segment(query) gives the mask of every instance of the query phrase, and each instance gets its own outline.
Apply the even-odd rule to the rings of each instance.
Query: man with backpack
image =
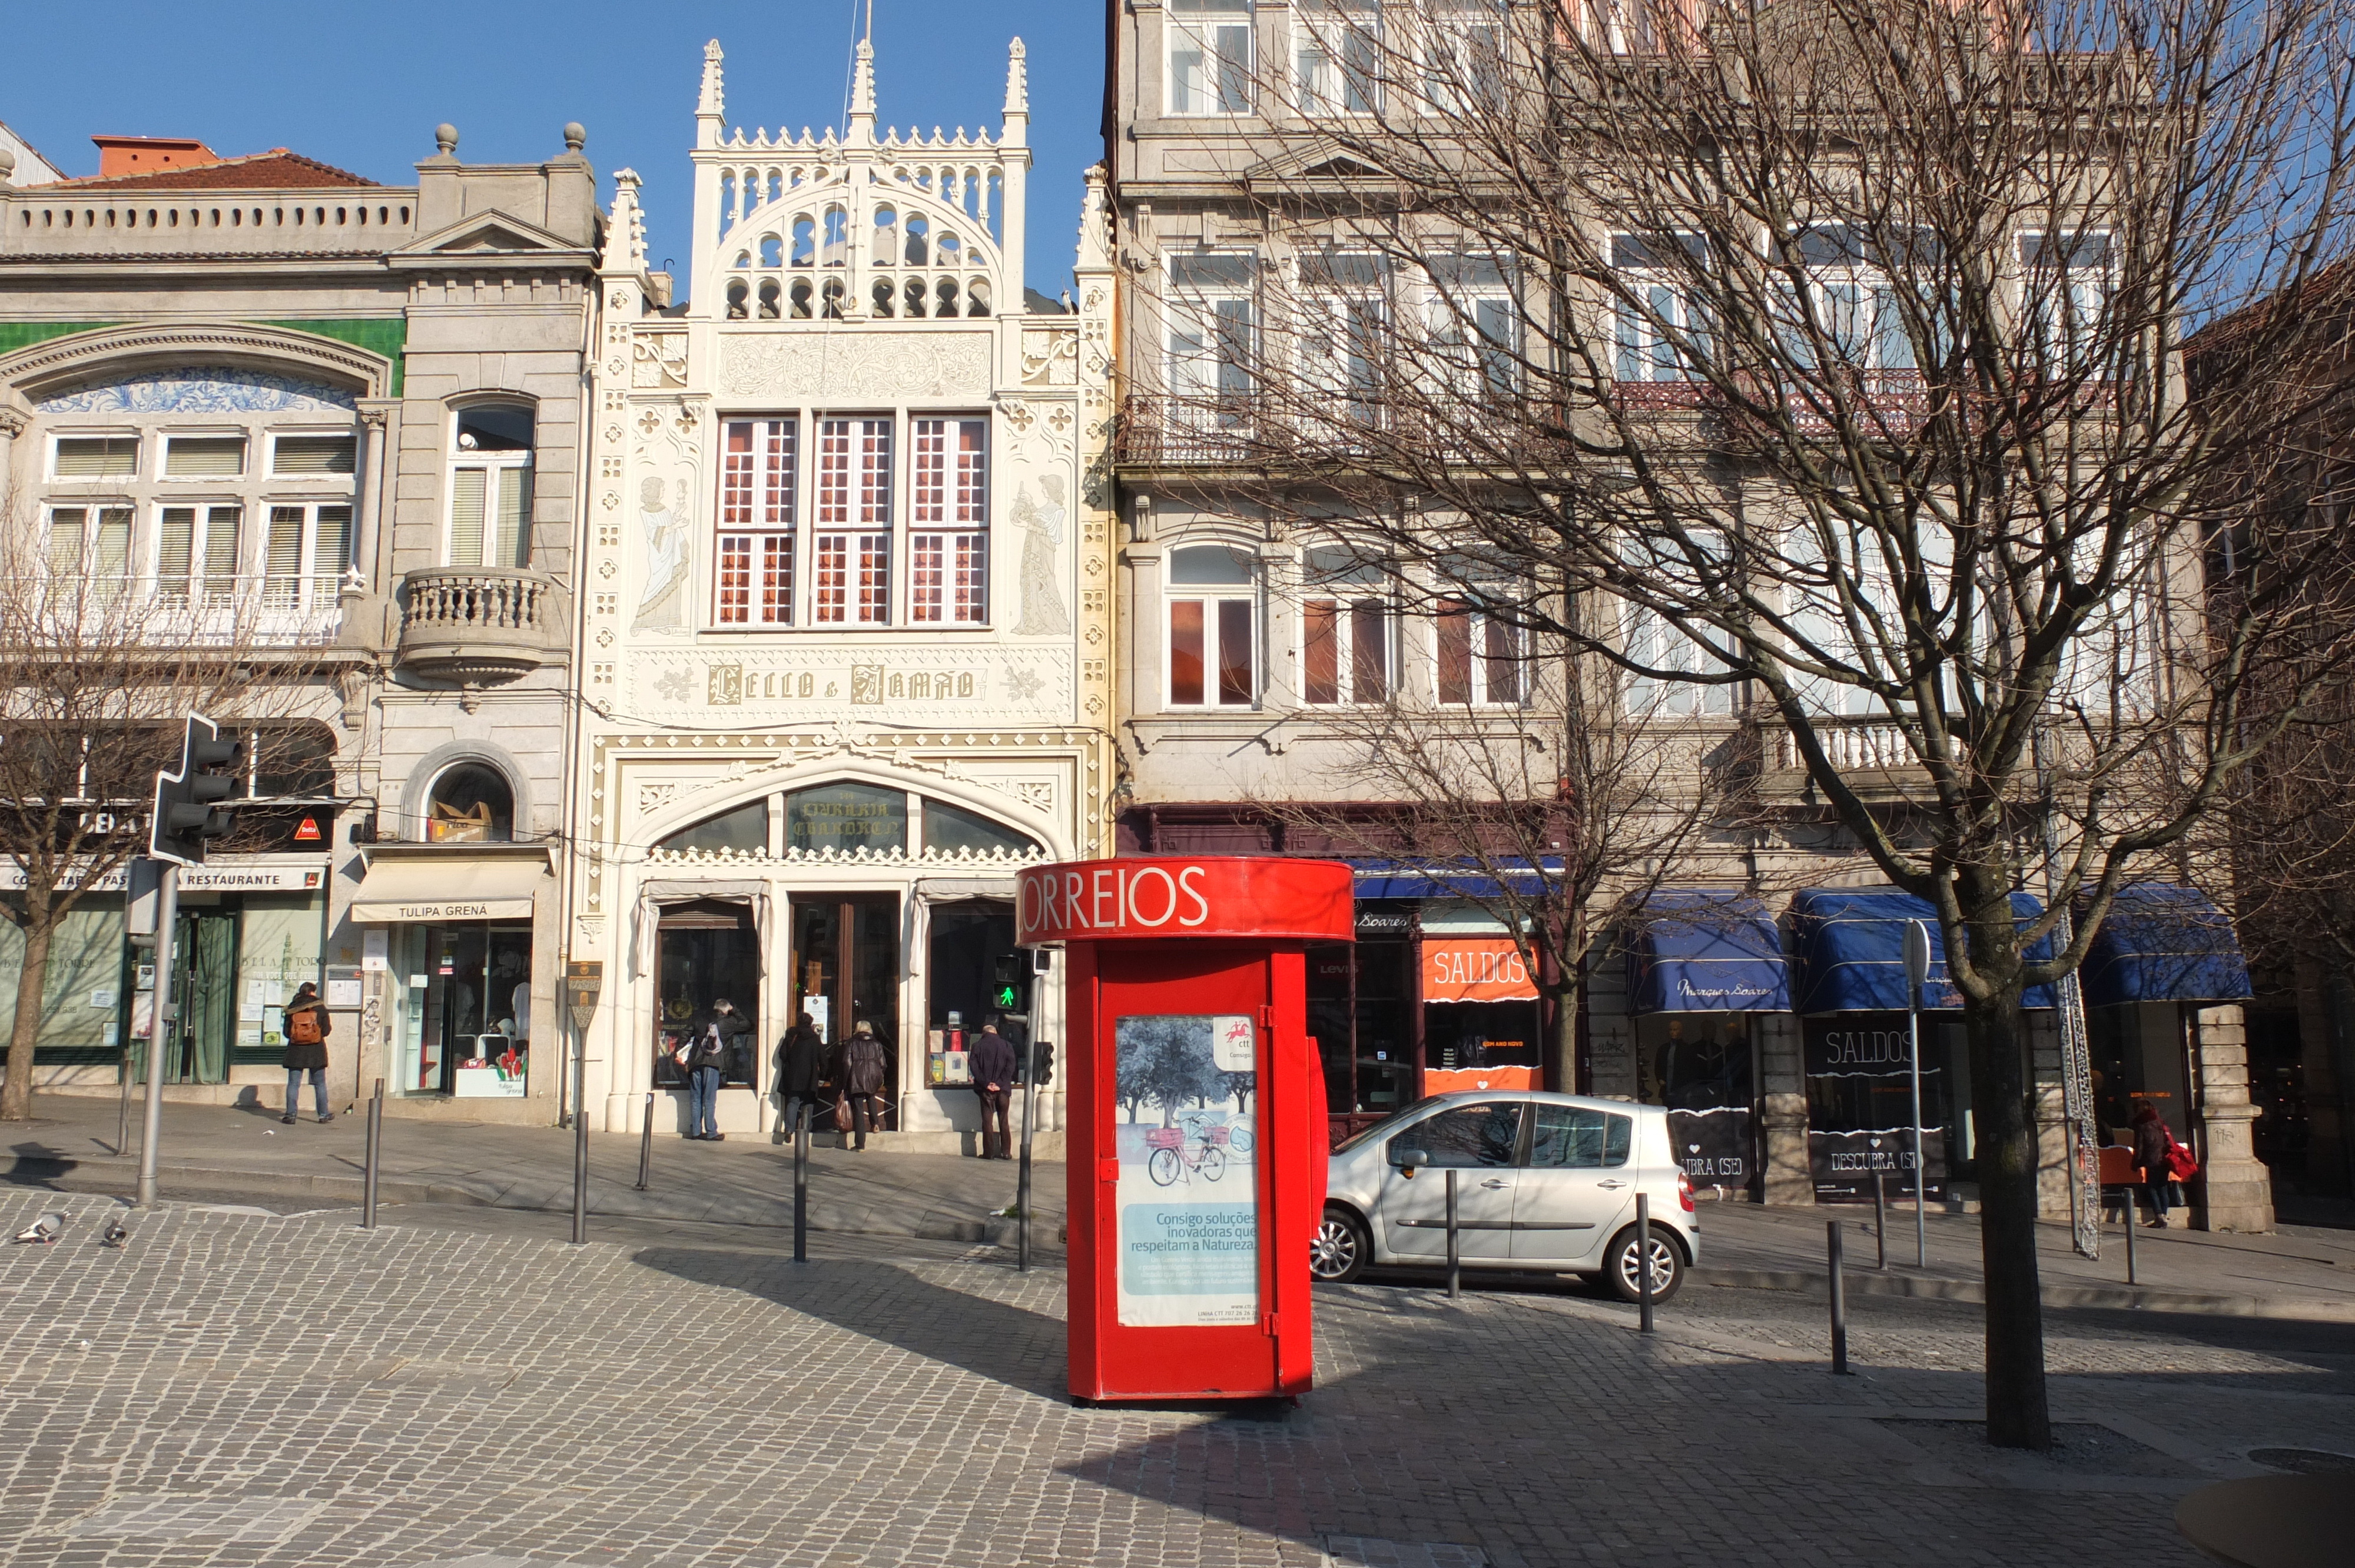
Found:
[[[285,1052],[282,1062],[288,1075],[283,1124],[294,1124],[303,1078],[307,1074],[314,1094],[317,1120],[323,1124],[332,1121],[326,1081],[328,1057],[325,1041],[331,1031],[331,1019],[318,997],[315,983],[304,981],[284,1007]]]
[[[691,1095],[691,1125],[687,1139],[712,1141],[725,1140],[716,1125],[717,1096],[727,1067],[734,1062],[741,1038],[749,1033],[750,1023],[725,998],[714,1001],[710,1014],[698,1024],[681,1054],[683,1066],[687,1069]]]

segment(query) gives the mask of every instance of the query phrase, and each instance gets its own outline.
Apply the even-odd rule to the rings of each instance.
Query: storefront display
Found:
[[[1425,1030],[1423,1090],[1426,1095],[1476,1089],[1526,1089],[1540,1086],[1542,1073],[1540,1049],[1538,992],[1518,944],[1508,935],[1432,936],[1428,916],[1421,954]],[[1471,923],[1464,914],[1449,916],[1456,927]]]
[[[519,1097],[526,1093],[532,1030],[530,994],[532,933],[529,924],[465,923],[396,927],[388,946],[394,1002],[391,1012],[399,1092],[485,1097]]]
[[[1912,1188],[1917,1149],[1912,1115],[1912,1065],[1907,1013],[1875,1012],[1808,1018],[1803,1023],[1804,1066],[1806,1076],[1810,1164],[1818,1202],[1870,1202],[1875,1177],[1887,1177],[1892,1192]],[[1967,1175],[1972,1154],[1966,1045],[1961,1021],[1951,1014],[1922,1014],[1922,1128],[1918,1148],[1929,1196],[1941,1197],[1950,1178]]]
[[[1754,1046],[1749,1015],[1743,1012],[1647,1014],[1636,1019],[1639,1101],[1667,1107],[1672,1147],[1689,1179],[1698,1187],[1749,1188],[1756,1179]]]
[[[696,1035],[715,1022],[717,1003],[725,999],[742,1025],[720,1029],[728,1049],[720,1064],[723,1087],[752,1087],[759,1071],[761,958],[752,911],[741,905],[713,900],[670,905],[661,910],[657,938],[654,1066],[654,1086],[684,1089],[688,1081],[679,1055]]]
[[[1779,926],[1764,903],[1739,891],[1695,888],[1657,890],[1629,916],[1624,927],[1629,1005],[1635,1016],[1636,1085],[1639,1099],[1667,1107],[1671,1141],[1688,1177],[1697,1186],[1753,1190],[1763,1178],[1755,1135],[1758,1123],[1757,1018],[1789,1011],[1788,967]]]
[[[968,1042],[992,1015],[1000,1015],[999,1031],[1018,1047],[1028,1042],[1028,1019],[1002,1015],[993,1004],[996,968],[1002,960],[1017,959],[1027,974],[1030,958],[1014,946],[1014,906],[1010,899],[973,898],[932,905],[925,979],[928,1022],[924,1084],[933,1087],[966,1086],[972,1082],[964,1062]],[[928,804],[925,820],[930,826],[936,810]]]

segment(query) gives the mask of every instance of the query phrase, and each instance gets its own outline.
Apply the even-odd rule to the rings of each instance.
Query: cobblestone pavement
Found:
[[[1061,1278],[1052,1270],[1020,1277],[993,1250],[826,1237],[811,1265],[731,1245],[719,1226],[586,1245],[421,1213],[362,1233],[348,1210],[279,1215],[177,1205],[137,1216],[127,1252],[97,1245],[109,1200],[16,1196],[1,1219],[13,1231],[47,1205],[74,1216],[64,1243],[0,1250],[0,1562],[80,1568],[291,1564],[844,1564],[1428,1565],[1856,1563],[2194,1564],[2167,1523],[2176,1497],[2206,1479],[2254,1472],[2245,1451],[2271,1444],[2355,1453],[2355,1330],[2327,1325],[2075,1311],[2051,1317],[2056,1404],[2072,1440],[2061,1458],[1998,1458],[1975,1441],[1977,1309],[1935,1300],[1859,1300],[1851,1341],[1860,1377],[1828,1375],[1820,1305],[1785,1293],[1694,1288],[1661,1312],[1662,1332],[1640,1338],[1626,1309],[1560,1287],[1481,1290],[1456,1303],[1411,1279],[1321,1292],[1318,1389],[1296,1410],[1074,1410],[1062,1396]]]

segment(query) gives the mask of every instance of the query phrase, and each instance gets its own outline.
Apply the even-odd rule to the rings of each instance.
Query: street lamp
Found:
[[[1903,960],[1908,981],[1910,1065],[1917,1243],[1917,1267],[1926,1268],[1926,1181],[1923,1139],[1919,1017],[1930,963],[1930,945],[1926,925],[1918,919],[1906,922],[1903,933]]]

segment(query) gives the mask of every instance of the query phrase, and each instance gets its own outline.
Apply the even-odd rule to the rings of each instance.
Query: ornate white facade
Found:
[[[1026,309],[1023,282],[1028,94],[1018,39],[998,132],[878,133],[871,52],[861,45],[847,126],[816,135],[726,129],[719,45],[708,46],[693,153],[695,227],[687,303],[670,305],[667,279],[646,270],[635,174],[620,173],[603,266],[581,583],[570,957],[604,961],[604,1001],[588,1040],[591,1109],[610,1130],[634,1130],[645,1091],[666,1086],[663,1036],[696,1019],[721,990],[754,1018],[758,1051],[721,1095],[720,1127],[742,1134],[773,1126],[776,1042],[797,1011],[817,1012],[830,1041],[869,1021],[895,1049],[896,1132],[949,1139],[975,1125],[974,1099],[936,1049],[948,1006],[971,1028],[1018,864],[1109,852],[1111,577],[1108,480],[1111,278],[1101,184],[1091,185],[1071,302]],[[1060,974],[1035,985],[1033,1033],[1060,1041]]]

